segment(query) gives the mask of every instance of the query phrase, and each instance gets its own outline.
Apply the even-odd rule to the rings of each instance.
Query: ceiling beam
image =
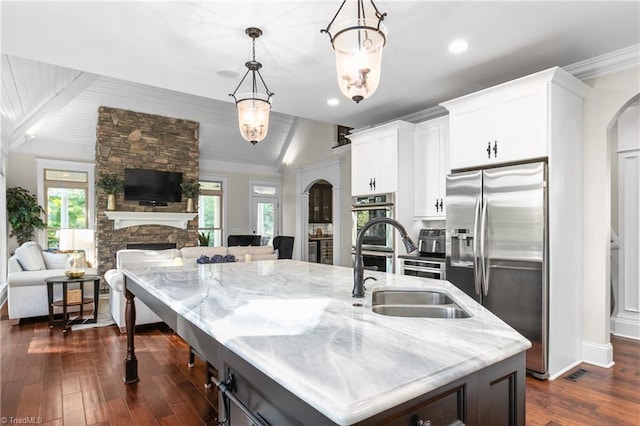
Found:
[[[97,79],[100,75],[84,72],[76,78],[59,92],[39,109],[26,119],[11,135],[9,141],[10,150],[14,150],[33,137],[25,134],[28,130],[36,126],[42,126],[48,118],[54,116],[63,108]]]

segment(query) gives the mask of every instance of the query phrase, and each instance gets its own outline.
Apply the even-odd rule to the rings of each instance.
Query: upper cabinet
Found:
[[[413,124],[397,121],[392,123],[361,131],[350,135],[351,143],[352,196],[397,192],[399,188],[399,150],[411,146],[413,131]]]
[[[445,220],[446,208],[446,176],[449,170],[448,161],[449,127],[449,117],[442,117],[417,124],[415,128],[413,147],[413,167],[414,181],[413,214],[415,220]]]
[[[309,223],[332,223],[332,185],[328,183],[316,183],[309,189]]]
[[[552,120],[562,120],[567,114],[562,102],[556,102],[553,95],[559,91],[567,91],[578,94],[584,91],[582,83],[561,69],[556,67],[491,88],[442,103],[449,110],[450,134],[450,169],[470,168],[547,157],[550,153],[550,138]]]

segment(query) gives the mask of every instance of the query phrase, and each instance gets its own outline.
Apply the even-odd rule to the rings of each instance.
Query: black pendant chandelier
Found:
[[[245,63],[247,71],[232,94],[230,94],[235,100],[238,112],[238,120],[240,132],[243,138],[254,145],[264,139],[267,135],[269,120],[269,115],[271,104],[271,97],[275,94],[270,92],[260,73],[261,63],[255,60],[255,40],[262,35],[262,30],[254,27],[249,27],[244,31],[248,36],[252,38],[252,60]],[[252,81],[251,92],[236,94],[250,72]],[[266,93],[264,94],[258,92],[257,86],[256,73],[264,88]]]
[[[356,11],[342,13],[343,16],[339,22],[335,22],[348,0],[344,0],[333,18],[326,28],[320,31],[328,34],[336,55],[336,63],[338,83],[341,91],[344,95],[357,103],[371,96],[376,90],[380,81],[382,51],[386,43],[387,29],[382,23],[387,13],[380,13],[372,0],[370,0],[371,6],[366,10],[363,0],[349,1],[357,7]],[[374,16],[369,19],[366,14]]]

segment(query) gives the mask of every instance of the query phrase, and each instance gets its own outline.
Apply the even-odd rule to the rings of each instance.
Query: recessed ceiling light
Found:
[[[462,53],[467,50],[468,46],[468,44],[466,40],[462,39],[456,39],[449,44],[448,49],[452,54],[458,54]]]
[[[335,98],[331,98],[327,100],[327,104],[331,106],[335,106],[339,104],[340,103],[339,99]]]

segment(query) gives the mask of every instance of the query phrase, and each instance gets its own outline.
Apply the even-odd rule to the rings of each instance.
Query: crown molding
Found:
[[[566,71],[582,81],[600,77],[609,73],[618,72],[635,67],[640,66],[640,44],[636,44],[631,46],[562,67]],[[405,121],[416,124],[425,121],[443,116],[448,115],[448,110],[439,105],[390,120],[389,122],[399,120]]]
[[[597,78],[610,73],[622,71],[640,65],[640,44],[636,44],[628,47],[611,52],[563,67],[564,70],[570,73],[580,80],[584,80]]]

